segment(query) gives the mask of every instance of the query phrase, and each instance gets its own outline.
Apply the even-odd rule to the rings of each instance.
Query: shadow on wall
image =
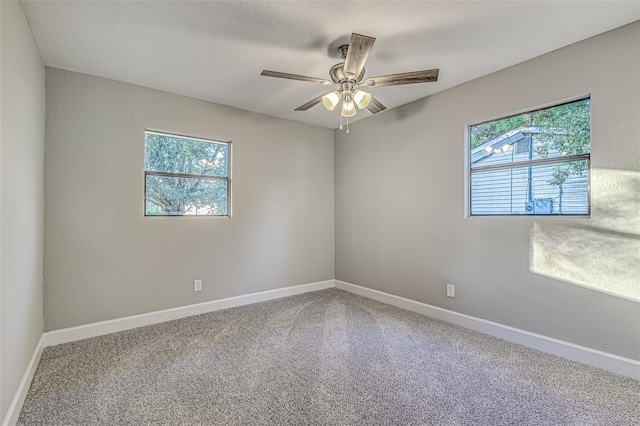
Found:
[[[591,183],[592,189],[592,218],[583,222],[575,221],[568,226],[548,225],[535,222],[531,234],[530,259],[530,270],[535,273],[637,302],[640,302],[640,173],[636,172],[605,169],[592,169]]]

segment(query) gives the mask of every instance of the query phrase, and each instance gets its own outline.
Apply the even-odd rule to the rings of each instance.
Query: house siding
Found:
[[[588,189],[589,185],[588,172],[578,175],[573,174],[560,186],[550,184],[556,164],[551,164],[471,173],[471,215],[548,214],[559,214],[582,215],[589,213],[589,204]],[[475,149],[471,156],[473,167],[508,164],[529,160],[529,152],[518,148],[517,144],[525,143],[529,136],[519,133],[493,147],[495,151],[490,155],[480,155],[483,146],[492,146],[489,142]],[[531,160],[544,158],[535,152],[537,140],[533,134]],[[535,213],[526,211],[526,202],[539,200]],[[506,143],[518,142],[506,153],[498,150]],[[551,212],[547,211],[544,207],[547,202],[542,200],[551,200]],[[549,152],[549,157],[559,157],[561,152]],[[531,188],[529,188],[529,170],[531,174]]]

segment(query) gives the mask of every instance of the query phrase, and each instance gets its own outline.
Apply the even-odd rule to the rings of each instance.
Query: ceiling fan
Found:
[[[295,111],[305,111],[321,102],[327,110],[332,111],[340,104],[340,129],[343,128],[342,117],[347,118],[347,133],[349,132],[348,125],[348,118],[356,115],[356,106],[360,109],[368,109],[373,115],[387,108],[370,94],[360,88],[367,87],[379,87],[419,83],[433,82],[437,81],[439,69],[425,70],[374,77],[364,79],[365,70],[364,65],[376,39],[368,36],[352,33],[349,44],[340,46],[338,49],[344,61],[335,65],[329,70],[330,80],[280,72],[263,70],[261,75],[265,76],[316,83],[327,86],[334,86],[334,90],[319,96],[295,109]]]

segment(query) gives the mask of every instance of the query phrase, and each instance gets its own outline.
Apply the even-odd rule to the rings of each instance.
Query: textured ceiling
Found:
[[[293,112],[295,108],[326,91],[326,86],[259,76],[262,69],[327,78],[329,68],[340,60],[336,47],[348,41],[351,31],[378,38],[366,64],[367,77],[440,67],[439,82],[394,87],[372,88],[371,92],[390,109],[614,28],[640,19],[640,2],[582,2],[578,1],[560,2],[523,1],[493,2],[389,1],[385,2],[251,1],[174,2],[22,1],[23,6],[46,65],[154,88],[235,107],[331,128],[338,127],[338,111],[328,112],[319,105],[305,112]],[[353,118],[360,119],[371,116],[367,110]]]

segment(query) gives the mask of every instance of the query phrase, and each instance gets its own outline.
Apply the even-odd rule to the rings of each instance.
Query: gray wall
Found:
[[[634,300],[640,287],[640,80],[640,23],[631,24],[354,124],[349,134],[335,130],[336,230],[336,275],[338,279],[634,359],[640,359],[640,304]],[[465,218],[465,126],[588,93],[592,95],[592,219],[564,219],[525,217],[501,218]],[[604,283],[627,294],[628,298],[608,295]],[[445,283],[456,284],[456,298],[446,298]],[[391,87],[374,92],[382,100]],[[559,256],[544,256],[556,250]]]
[[[45,186],[46,203],[44,264],[45,280],[44,303],[45,329],[51,330],[249,293],[334,278],[334,138],[331,130],[248,112],[176,95],[68,71],[46,68],[47,108]],[[144,128],[233,142],[233,217],[144,217]],[[203,292],[194,293],[192,280],[203,278]]]
[[[43,330],[42,289],[43,218],[44,214],[43,173],[45,106],[45,73],[43,63],[20,4],[16,2],[0,2],[1,28],[0,138],[1,149],[0,176],[0,348],[0,420],[4,417]]]

